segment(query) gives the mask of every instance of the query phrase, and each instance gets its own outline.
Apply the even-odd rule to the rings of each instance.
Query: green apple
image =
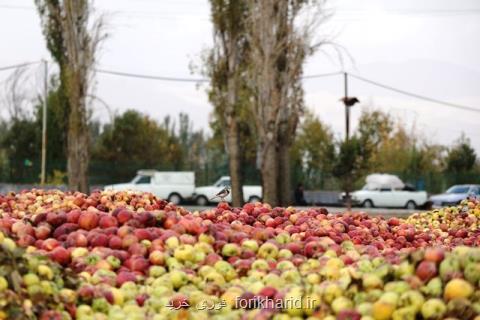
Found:
[[[8,290],[8,283],[6,279],[4,278],[6,277],[0,276],[0,293],[6,290],[7,288]]]
[[[384,292],[386,293],[382,294],[379,300],[380,301],[386,302],[396,307],[398,303],[399,299],[399,295],[397,293],[393,292]]]
[[[367,273],[362,276],[362,284],[365,289],[368,290],[379,288],[382,288],[383,286],[383,281],[378,275],[371,273]]]
[[[413,290],[409,290],[401,294],[399,300],[399,305],[402,307],[409,307],[413,308],[416,312],[419,312],[425,300],[422,294],[418,291]]]
[[[417,310],[413,307],[404,307],[394,311],[392,314],[392,320],[415,320],[418,310]]]
[[[474,284],[479,283],[480,279],[480,263],[478,262],[469,262],[465,267],[464,272],[464,276],[467,281]]]
[[[82,247],[78,247],[74,249],[73,250],[71,253],[71,258],[74,259],[88,255],[89,252],[87,248]]]
[[[169,249],[173,249],[177,248],[180,244],[180,242],[178,238],[174,236],[170,237],[165,241],[166,248],[167,247]]]
[[[242,242],[241,247],[246,250],[250,250],[254,252],[258,252],[257,251],[259,247],[259,246],[257,241],[252,239],[247,239]]]
[[[216,270],[211,266],[207,265],[204,265],[200,267],[197,273],[199,275],[203,277],[204,277],[209,273]]]
[[[290,269],[282,272],[281,277],[286,283],[301,283],[302,279],[302,278],[299,272],[295,269]]]
[[[270,267],[267,261],[263,259],[257,259],[252,263],[251,268],[251,270],[260,270],[267,271],[271,268]]]
[[[28,273],[23,276],[23,281],[26,286],[30,286],[33,285],[41,283],[39,278],[36,274],[32,273]]]
[[[293,263],[292,262],[287,260],[279,261],[276,267],[278,270],[283,271],[292,269],[296,269]]]
[[[222,287],[226,282],[224,278],[221,274],[215,271],[213,271],[209,273],[204,277],[207,282],[211,282]]]
[[[385,291],[389,291],[401,294],[411,289],[410,285],[407,282],[403,281],[392,281],[394,282],[389,282],[385,284],[384,289]]]
[[[432,298],[432,299],[427,300],[423,305],[421,309],[421,313],[424,319],[442,319],[445,314],[447,310],[447,308],[444,302],[440,299],[436,298]]]
[[[215,238],[211,235],[210,235],[203,233],[198,236],[198,241],[201,243],[213,244],[215,242]]]
[[[194,245],[195,252],[196,251],[200,251],[206,254],[208,254],[214,252],[213,248],[212,247],[209,243],[205,242],[199,242]]]
[[[364,302],[362,303],[361,303],[356,306],[356,310],[363,316],[371,315],[372,311],[373,304],[369,302]]]
[[[413,275],[415,272],[415,266],[407,261],[402,261],[401,263],[395,266],[394,267],[394,273],[396,278],[403,279],[406,277]]]
[[[281,249],[278,254],[278,258],[281,259],[290,259],[293,255],[293,254],[290,250],[286,249]]]
[[[182,245],[184,244],[182,244],[174,250],[174,258],[175,258],[179,261],[184,261],[182,262],[188,261],[192,261],[192,263],[195,259],[195,252],[193,246],[188,244]]]
[[[286,232],[280,232],[275,238],[276,242],[278,242],[280,244],[285,244],[290,242],[291,240],[290,234]]]
[[[221,252],[224,257],[240,256],[241,252],[241,248],[235,243],[228,243],[224,245]]]
[[[428,282],[426,286],[424,286],[419,290],[425,294],[432,297],[439,297],[442,295],[443,289],[443,285],[442,280],[438,277],[434,277],[436,278],[433,278]]]
[[[170,280],[174,288],[177,289],[181,287],[186,284],[188,280],[187,277],[186,273],[180,270],[173,270],[169,272]]]
[[[341,296],[334,299],[331,304],[332,310],[337,314],[342,311],[345,310],[352,309],[353,307],[353,302],[349,299],[345,297]]]
[[[337,283],[333,282],[327,282],[323,288],[322,293],[322,297],[325,302],[330,303],[336,298],[342,296],[343,292],[342,288]]]
[[[267,259],[276,259],[279,251],[278,247],[275,244],[268,242],[264,243],[263,243],[258,250],[258,251],[257,255],[262,258]]]
[[[161,266],[154,265],[149,268],[149,276],[155,278],[157,278],[165,274],[166,273],[166,269],[162,266]]]

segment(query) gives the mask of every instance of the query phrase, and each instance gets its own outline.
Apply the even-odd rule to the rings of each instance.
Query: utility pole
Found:
[[[344,73],[344,98],[345,110],[346,130],[346,135],[345,140],[347,143],[349,139],[350,123],[350,109],[347,103],[348,99],[348,75],[345,71]]]
[[[46,181],[46,163],[47,141],[47,107],[48,101],[47,103],[48,97],[48,62],[44,59],[44,98],[42,120],[42,141],[41,164],[41,186],[45,185]]]
[[[344,71],[344,96],[341,100],[345,106],[345,116],[346,126],[345,141],[346,145],[349,141],[350,129],[350,108],[354,105],[360,101],[355,97],[348,97],[348,73]],[[352,186],[351,176],[347,177],[347,183],[345,195],[345,200],[348,212],[351,210],[351,202],[350,193]]]

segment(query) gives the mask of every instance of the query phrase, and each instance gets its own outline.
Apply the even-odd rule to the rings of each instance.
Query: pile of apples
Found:
[[[13,239],[6,237],[0,231],[0,319],[67,319],[75,316],[76,308],[76,291],[78,287],[78,277],[70,272],[44,257],[18,247]]]
[[[339,319],[385,320],[390,319],[480,319],[480,240],[480,232],[477,222],[480,217],[480,202],[473,198],[457,206],[413,215],[406,220],[394,218],[387,219],[358,212],[332,214],[323,209],[273,208],[266,203],[246,204],[241,208],[232,208],[226,203],[221,203],[215,208],[199,212],[190,212],[147,193],[94,191],[89,195],[56,191],[27,190],[17,194],[0,195],[0,230],[31,254],[49,258],[64,270],[76,274],[75,305],[69,305],[68,313],[55,309],[59,318],[74,317],[81,319]]]

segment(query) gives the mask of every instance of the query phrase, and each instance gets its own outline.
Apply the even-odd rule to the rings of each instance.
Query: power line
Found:
[[[444,101],[429,97],[410,92],[400,89],[396,88],[371,80],[362,77],[354,74],[347,73],[352,77],[364,82],[369,83],[376,86],[399,93],[419,99],[435,103],[440,104],[451,107],[475,112],[480,112],[480,109],[475,108],[467,106],[456,104]]]
[[[452,103],[421,95],[396,88],[371,80],[362,77],[351,73],[346,73],[356,79],[357,79],[383,88],[389,90],[406,95],[419,99],[455,108],[476,112],[480,112],[480,109],[462,105]],[[197,83],[202,82],[207,82],[210,80],[206,78],[191,79],[193,78],[181,78],[173,77],[157,76],[138,74],[130,73],[108,70],[97,69],[96,72],[120,76],[136,78],[155,80],[178,82],[193,82]],[[329,73],[309,75],[302,77],[302,79],[310,79],[334,76],[339,75],[345,72],[338,71]]]
[[[343,72],[339,71],[335,72],[320,74],[316,74],[303,76],[302,79],[310,79],[326,77],[338,75],[343,74]]]
[[[185,78],[171,77],[159,76],[139,74],[123,72],[109,70],[101,69],[95,69],[96,72],[100,73],[120,76],[127,77],[145,79],[165,81],[178,82],[205,82],[209,81],[209,79],[203,78],[197,78],[199,79],[191,78]]]
[[[347,74],[356,79],[382,88],[419,99],[459,109],[476,112],[480,112],[480,109],[475,108],[468,106],[461,105],[425,96],[403,90],[353,74],[347,72]],[[171,77],[131,73],[102,69],[95,69],[96,72],[106,74],[118,76],[142,79],[176,82],[200,83],[210,81],[206,78],[191,78]],[[302,79],[311,79],[334,76],[344,74],[344,72],[339,71],[330,73],[307,75],[302,77]],[[20,67],[39,63],[39,61],[35,62],[31,62],[4,67],[0,67],[0,71],[12,69]]]
[[[94,70],[99,73],[109,74],[114,75],[128,77],[145,79],[165,81],[180,82],[206,82],[211,81],[207,78],[186,78],[158,76],[141,74],[116,71],[111,70],[99,69]],[[339,75],[343,73],[339,71],[335,72],[320,74],[316,74],[304,76],[303,75],[302,79],[310,79],[326,77]]]
[[[30,62],[19,64],[4,67],[0,67],[0,71],[4,71],[12,69],[16,69],[17,68],[26,66],[40,63],[42,61],[36,61],[34,62]]]

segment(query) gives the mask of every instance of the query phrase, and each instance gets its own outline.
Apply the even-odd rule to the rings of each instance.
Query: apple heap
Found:
[[[418,229],[427,232],[431,230],[440,230],[442,236],[457,244],[474,245],[480,245],[479,241],[480,219],[480,210],[479,199],[471,199],[462,201],[457,207],[449,207],[433,210],[432,212],[416,213],[409,217],[405,222],[412,224]]]
[[[13,239],[4,236],[0,231],[0,319],[70,319],[76,315],[76,300],[77,278],[67,270],[43,257],[18,247]]]
[[[406,220],[394,218],[387,219],[358,212],[333,214],[324,209],[273,208],[265,203],[246,204],[241,208],[231,208],[226,202],[204,212],[190,212],[146,193],[95,191],[89,195],[56,191],[26,190],[16,194],[0,195],[0,229],[28,251],[49,258],[67,270],[72,270],[79,278],[75,316],[79,319],[144,319],[209,318],[268,319],[312,318],[341,319],[441,319],[446,316],[472,320],[479,313],[480,249],[479,227],[468,225],[480,218],[480,203],[476,200],[470,200],[457,207],[413,215]]]

